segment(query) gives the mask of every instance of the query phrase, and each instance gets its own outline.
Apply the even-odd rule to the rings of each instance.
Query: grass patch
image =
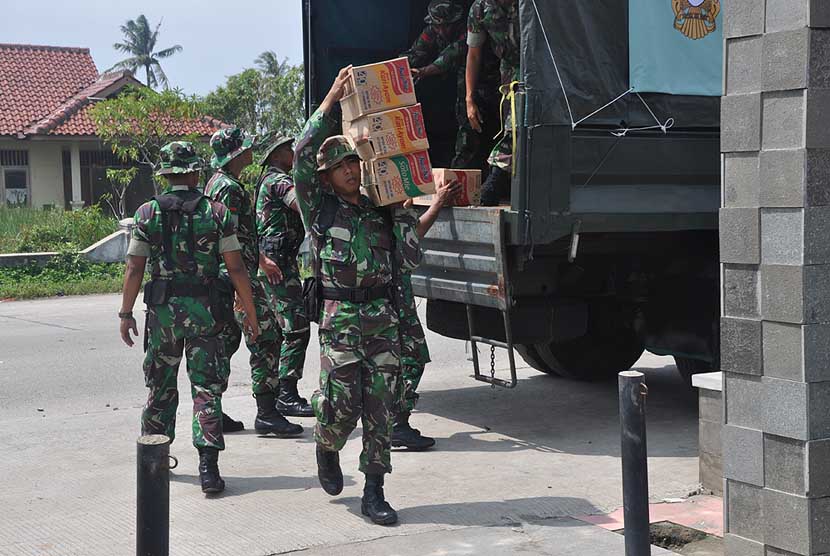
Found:
[[[124,264],[110,264],[90,263],[75,253],[68,252],[62,254],[43,267],[33,265],[17,268],[0,268],[0,299],[24,299],[68,295],[81,295],[120,292],[122,288],[124,268]]]
[[[0,207],[0,253],[42,252],[84,249],[117,230],[119,225],[115,219],[103,213],[100,207],[92,206],[79,211],[49,210],[41,210],[29,208],[18,208]]]

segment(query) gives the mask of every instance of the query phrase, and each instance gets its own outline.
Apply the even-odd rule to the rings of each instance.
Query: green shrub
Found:
[[[7,298],[23,299],[28,298],[61,295],[76,295],[96,293],[109,293],[121,291],[124,269],[124,264],[110,264],[92,263],[73,252],[64,252],[44,266],[31,265],[26,267],[10,268],[0,268],[0,299]]]
[[[84,249],[117,230],[118,224],[116,220],[104,214],[100,207],[94,206],[78,211],[50,210],[40,210],[25,208],[0,208],[0,252],[8,253],[21,252],[40,252]]]

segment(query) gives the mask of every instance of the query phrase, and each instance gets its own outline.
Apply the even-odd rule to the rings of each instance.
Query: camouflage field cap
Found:
[[[425,18],[425,22],[430,25],[446,25],[456,23],[465,18],[465,10],[463,5],[456,0],[432,0],[428,8],[428,14]]]
[[[214,153],[211,160],[211,166],[214,168],[220,168],[224,166],[229,162],[246,151],[252,148],[254,144],[254,137],[247,135],[244,131],[237,127],[233,127],[220,130],[214,133],[210,141],[210,145]]]
[[[295,141],[293,137],[289,136],[282,135],[278,135],[273,140],[268,146],[260,159],[259,164],[263,166],[267,164],[267,161],[270,155],[278,149],[283,146],[290,145]]]
[[[351,157],[360,158],[345,135],[331,136],[322,144],[317,155],[318,172],[327,170],[335,166],[344,160]]]
[[[182,174],[200,171],[202,168],[202,159],[197,153],[192,143],[183,141],[178,141],[169,143],[162,147],[160,151],[161,160],[156,175],[178,174]]]

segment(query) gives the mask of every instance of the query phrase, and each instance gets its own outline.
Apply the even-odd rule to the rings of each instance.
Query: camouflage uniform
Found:
[[[317,419],[314,439],[327,451],[340,451],[361,417],[363,424],[363,449],[360,459],[360,470],[368,475],[391,472],[390,443],[392,424],[391,413],[394,407],[400,371],[399,316],[387,298],[361,303],[324,299],[318,316],[321,353],[320,389],[313,395],[312,402]],[[307,122],[296,149],[294,179],[305,228],[312,230],[314,256],[319,258],[322,287],[342,289],[391,287],[393,259],[398,258],[405,271],[415,269],[420,258],[416,215],[411,211],[402,209],[387,213],[388,218],[363,195],[357,205],[350,204],[322,188],[314,156],[319,151],[320,161],[335,160],[339,149],[353,152],[344,138],[333,138],[322,145],[339,123],[336,119],[318,110]],[[337,210],[332,224],[321,239],[316,225],[325,203],[336,203]],[[389,219],[392,224],[397,254],[392,252],[393,238],[389,228]]]
[[[276,284],[270,283],[264,273],[260,270],[260,280],[270,297],[283,338],[279,361],[279,379],[301,379],[310,335],[309,322],[305,313],[302,297],[302,285],[297,260],[298,250],[304,238],[304,228],[300,215],[290,208],[297,198],[292,177],[278,168],[269,167],[259,182],[256,205],[257,229],[260,240],[260,249],[280,267],[283,277],[282,281]]]
[[[509,86],[512,82],[520,80],[520,34],[518,4],[517,0],[476,0],[471,8],[468,23],[467,44],[472,47],[481,46],[489,43],[493,51],[500,60],[501,86]],[[512,169],[512,123],[508,107],[503,116],[504,134],[493,150],[488,161],[490,165],[506,170]]]
[[[260,331],[259,337],[253,343],[246,338],[246,344],[250,352],[252,390],[254,394],[278,392],[279,380],[279,356],[282,340],[270,299],[265,287],[258,277],[259,265],[259,251],[256,227],[256,217],[251,197],[243,184],[222,169],[228,158],[233,158],[233,152],[229,152],[220,158],[215,155],[212,164],[217,170],[205,186],[205,195],[227,207],[237,226],[237,236],[242,248],[242,257],[249,275]],[[235,322],[228,322],[221,333],[229,360],[238,349],[243,335],[244,314],[240,311],[235,311]],[[219,130],[210,143],[221,151],[218,141],[225,141],[231,144],[238,139],[229,138],[232,130]],[[227,272],[223,263],[221,272],[227,278]],[[249,141],[245,148],[250,148]]]
[[[229,361],[219,336],[222,325],[215,320],[208,296],[190,297],[172,293],[165,303],[148,305],[145,336],[146,355],[144,363],[145,383],[150,390],[147,403],[142,412],[142,434],[164,434],[173,440],[178,402],[177,376],[182,354],[186,356],[193,403],[193,444],[198,448],[224,449],[221,400],[229,374]],[[128,255],[147,257],[149,271],[153,280],[184,289],[210,288],[219,275],[221,253],[240,250],[230,213],[222,205],[203,198],[197,205],[191,219],[168,213],[171,253],[164,253],[163,217],[158,200],[153,199],[137,209]],[[168,189],[167,194],[185,199],[194,197],[194,192],[185,186],[175,186]],[[176,150],[189,152],[198,159],[188,143],[171,143],[162,154],[168,158]],[[161,169],[160,173],[185,173],[169,167]]]
[[[483,161],[479,153],[484,148],[489,148],[490,138],[483,133],[476,132],[472,127],[467,116],[466,101],[466,78],[467,30],[463,26],[463,5],[450,0],[437,0],[430,4],[430,12],[437,10],[448,13],[454,10],[459,10],[461,17],[456,31],[451,39],[446,39],[439,31],[430,14],[426,19],[427,26],[408,51],[401,55],[408,57],[411,68],[421,68],[432,64],[443,74],[456,71],[457,87],[456,112],[458,127],[454,159],[451,164],[452,168],[479,168]],[[497,119],[499,100],[498,90],[499,82],[499,62],[489,47],[483,49],[483,57],[476,96],[481,115],[487,123]],[[487,131],[492,131],[492,124]]]
[[[430,355],[423,328],[417,313],[417,309],[412,288],[411,274],[407,272],[401,274],[398,292],[398,302],[401,332],[401,349],[402,383],[400,390],[400,405],[397,412],[411,413],[419,398],[417,390],[425,369],[426,364],[431,361]]]

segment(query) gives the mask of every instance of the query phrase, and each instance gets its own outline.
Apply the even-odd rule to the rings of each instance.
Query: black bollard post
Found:
[[[169,453],[170,439],[163,435],[149,435],[140,437],[137,442],[137,521],[136,552],[137,556],[169,556]]]
[[[645,402],[647,390],[643,373],[635,371],[619,372],[619,397],[622,439],[621,443],[624,510],[625,550],[626,556],[650,556],[650,550],[647,454],[646,433]]]

